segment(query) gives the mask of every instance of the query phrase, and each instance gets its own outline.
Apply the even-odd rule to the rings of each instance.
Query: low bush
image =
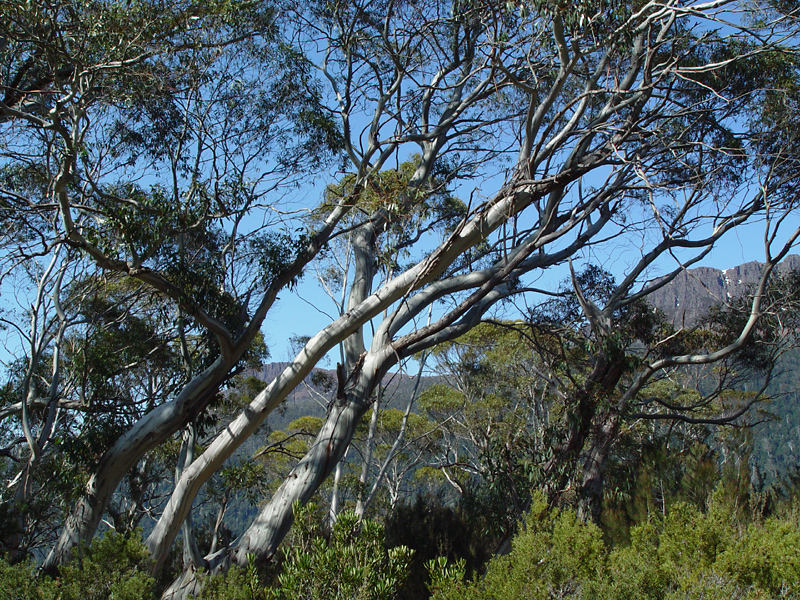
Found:
[[[112,532],[94,540],[80,552],[75,560],[60,568],[58,578],[36,577],[34,564],[28,562],[12,565],[0,559],[0,600],[155,600],[153,578],[148,575],[149,556],[141,541],[141,532],[137,531],[128,537]]]
[[[301,542],[287,551],[279,573],[270,586],[260,580],[255,565],[251,563],[247,568],[234,567],[225,575],[212,577],[207,580],[202,597],[206,600],[393,600],[407,577],[413,552],[402,546],[386,550],[383,525],[373,521],[360,521],[354,512],[346,512],[340,515],[327,539],[309,516],[314,514],[315,506],[309,505],[303,508],[297,508],[295,538]]]
[[[567,598],[592,600],[775,600],[800,597],[800,524],[795,515],[740,526],[731,511],[713,497],[706,513],[689,504],[675,504],[665,518],[643,523],[631,529],[631,545],[610,549],[604,544],[600,530],[593,524],[580,522],[573,512],[548,509],[542,497],[536,497],[525,527],[515,538],[510,554],[492,559],[484,578],[463,583],[463,568],[441,561],[430,561],[432,599],[439,600],[543,600]]]

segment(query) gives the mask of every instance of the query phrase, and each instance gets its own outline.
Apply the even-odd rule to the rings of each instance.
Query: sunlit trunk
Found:
[[[332,527],[336,522],[340,511],[339,502],[339,489],[341,478],[343,471],[343,467],[347,454],[345,451],[345,456],[339,462],[336,467],[334,475],[331,498],[331,503],[329,513],[329,525]]]
[[[84,488],[84,494],[66,521],[58,541],[44,562],[43,567],[44,571],[53,571],[59,565],[69,560],[73,549],[81,543],[88,543],[94,535],[113,494],[128,471],[133,468],[145,453],[162,443],[196,417],[212,398],[218,384],[230,368],[220,357],[213,365],[190,382],[174,401],[159,406],[142,418],[129,430],[117,439],[104,455]]]
[[[309,451],[293,469],[254,521],[232,548],[219,550],[215,555],[206,557],[208,568],[213,572],[225,571],[231,564],[247,565],[251,554],[261,562],[271,558],[288,532],[294,519],[293,506],[297,503],[305,504],[317,492],[324,481],[334,470],[348,448],[359,422],[370,406],[368,401],[376,381],[380,380],[394,363],[395,357],[389,346],[378,353],[371,353],[358,363],[342,398],[332,403],[325,421]],[[191,568],[182,574],[164,593],[162,600],[177,600],[187,598],[200,587]]]

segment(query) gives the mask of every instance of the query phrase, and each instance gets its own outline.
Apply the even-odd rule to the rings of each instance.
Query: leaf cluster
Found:
[[[261,583],[253,561],[246,569],[235,567],[225,576],[210,578],[205,585],[201,598],[212,600],[256,599],[271,600],[392,600],[404,582],[413,553],[403,546],[387,550],[384,544],[384,527],[373,521],[360,521],[353,512],[341,513],[334,525],[329,538],[324,537],[315,522],[316,505],[310,504],[305,507],[296,506],[296,526],[302,530],[297,535],[306,540],[306,544],[288,550],[274,583],[270,586]]]

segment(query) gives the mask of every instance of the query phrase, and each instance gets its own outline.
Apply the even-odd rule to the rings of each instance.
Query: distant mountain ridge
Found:
[[[711,307],[744,294],[749,286],[757,282],[761,276],[763,263],[752,261],[724,270],[707,267],[699,267],[687,270],[680,274],[671,282],[648,296],[647,301],[664,312],[676,326],[682,325],[689,326],[695,324]],[[786,272],[800,270],[800,255],[789,255],[778,267],[778,272]]]
[[[337,380],[336,370],[316,368],[304,379],[303,384],[295,388],[277,410],[270,414],[268,418],[269,427],[273,429],[282,429],[295,418],[306,415],[321,417],[325,415],[327,402],[336,394]],[[403,409],[405,400],[412,392],[417,379],[413,374],[389,373],[383,378],[383,406],[398,407],[401,403]],[[263,363],[260,369],[248,372],[248,374],[264,382],[270,382],[282,372],[289,364],[288,362]],[[422,390],[435,383],[438,378],[429,376],[422,379]]]
[[[775,399],[769,408],[778,419],[761,424],[754,430],[754,461],[767,481],[772,481],[800,471],[800,352],[794,351],[784,357],[781,371],[769,392]],[[725,270],[702,266],[687,270],[647,298],[649,303],[663,311],[676,326],[691,326],[713,306],[721,302],[741,296],[761,277],[763,264],[753,261]],[[281,406],[267,418],[270,429],[283,429],[293,420],[300,416],[309,415],[323,417],[325,413],[325,401],[335,394],[336,371],[328,369],[314,369],[302,385],[295,389]],[[386,401],[388,405],[402,408],[415,383],[415,377],[411,375],[388,374],[383,383],[387,388]],[[289,363],[285,362],[265,363],[250,374],[267,383],[278,376]],[[778,272],[800,270],[800,255],[790,255],[778,266]],[[436,382],[436,377],[423,377],[422,389]]]

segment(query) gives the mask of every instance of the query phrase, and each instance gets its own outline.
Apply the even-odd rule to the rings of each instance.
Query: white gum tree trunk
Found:
[[[368,400],[373,388],[394,362],[390,349],[376,355],[368,353],[356,382],[345,394],[343,402],[334,401],[322,428],[310,450],[295,467],[266,506],[247,530],[230,553],[230,560],[240,565],[247,564],[247,555],[254,554],[263,560],[271,557],[288,531],[293,521],[293,506],[295,502],[306,503],[336,467],[350,443],[359,422],[370,406]]]
[[[241,336],[234,340],[227,330],[214,331],[222,348],[220,354],[211,366],[194,376],[174,399],[155,408],[138,421],[105,452],[86,484],[83,495],[65,523],[58,540],[43,563],[43,570],[50,571],[69,560],[73,549],[81,543],[87,543],[94,535],[113,494],[126,474],[149,451],[155,448],[193,421],[206,407],[219,387],[252,343],[279,292],[300,273],[305,266],[314,258],[342,218],[349,210],[351,206],[341,205],[335,208],[301,254],[269,286]]]
[[[200,488],[337,343],[346,343],[341,389],[311,450],[300,462],[235,546],[205,559],[212,568],[243,561],[250,552],[263,559],[272,555],[291,524],[293,502],[306,502],[335,467],[351,440],[356,424],[369,408],[369,396],[380,377],[397,361],[470,330],[493,303],[511,294],[523,274],[562,263],[598,238],[606,225],[626,210],[626,195],[643,185],[640,174],[652,168],[658,176],[661,158],[673,156],[674,148],[643,144],[642,125],[657,132],[660,126],[687,116],[683,107],[663,99],[662,82],[675,76],[675,63],[657,61],[651,43],[668,39],[676,17],[667,8],[651,13],[644,11],[612,89],[604,88],[614,51],[588,57],[566,41],[560,17],[553,18],[552,40],[559,51],[548,68],[554,79],[544,92],[528,95],[517,166],[509,175],[508,183],[474,208],[433,252],[371,293],[371,271],[357,268],[346,312],[310,339],[289,365],[212,442],[198,459],[184,471],[147,544],[159,569]],[[465,92],[473,76],[471,63],[466,65],[449,102],[441,102],[439,126],[426,125],[420,138],[423,154],[415,181],[425,181],[455,122],[476,99],[490,94],[501,71],[491,74],[470,93]],[[758,202],[736,209],[706,239],[691,239],[676,225],[652,251],[651,259],[677,248],[709,248],[724,231],[746,220],[758,209]],[[515,233],[504,237],[493,266],[472,272],[447,273],[454,262],[510,222]],[[445,315],[427,326],[412,328],[412,322],[433,303],[446,297],[453,301]],[[388,96],[380,96],[366,155],[375,154]],[[567,196],[571,185],[594,171],[606,178],[599,188]],[[376,327],[369,351],[365,353],[362,327],[385,310],[390,314]],[[422,103],[426,121],[437,83],[424,89]],[[574,114],[562,122],[550,121],[550,114],[565,104]],[[703,193],[699,187],[679,213],[692,214]],[[576,86],[584,91],[575,101],[561,97]],[[342,107],[347,130],[348,108],[346,102]],[[594,106],[594,98],[604,98],[602,107]],[[687,187],[702,184],[687,179]],[[385,157],[395,150],[386,145]],[[619,235],[613,225],[609,237]],[[404,79],[399,72],[396,89]],[[352,163],[361,160],[353,152]],[[169,592],[180,596],[178,587]]]
[[[83,495],[67,520],[57,543],[46,558],[43,566],[44,570],[51,570],[69,560],[72,550],[81,543],[87,542],[92,538],[113,495],[126,473],[150,450],[156,447],[184,426],[202,410],[211,398],[218,384],[229,369],[220,356],[213,365],[189,383],[175,400],[155,408],[119,438],[104,455],[85,487]]]

